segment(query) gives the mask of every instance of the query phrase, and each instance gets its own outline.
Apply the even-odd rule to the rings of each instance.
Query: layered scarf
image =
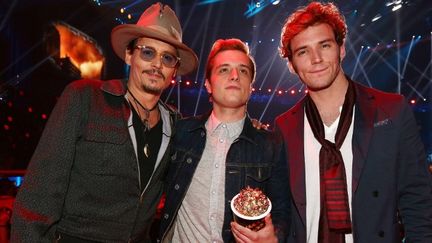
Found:
[[[345,242],[345,234],[352,232],[348,197],[346,176],[343,158],[340,149],[343,143],[351,125],[355,100],[355,91],[352,81],[349,82],[335,138],[335,144],[325,139],[324,126],[317,108],[310,96],[305,99],[305,112],[315,138],[322,146],[319,153],[320,186],[321,214],[320,212],[318,239],[318,243],[332,243]]]

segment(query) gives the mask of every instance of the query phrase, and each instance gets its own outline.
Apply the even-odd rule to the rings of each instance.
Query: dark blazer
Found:
[[[124,96],[126,92],[126,81],[114,80],[107,81],[91,80],[80,80],[67,86],[52,112],[36,150],[28,167],[24,182],[17,196],[13,213],[11,238],[12,242],[54,242],[56,230],[74,237],[101,242],[133,242],[146,237],[162,193],[165,169],[169,160],[168,147],[174,120],[177,114],[160,103],[161,115],[164,125],[160,156],[161,160],[148,186],[140,185],[138,164],[128,126],[128,120],[130,116],[130,108]]]
[[[353,163],[352,180],[352,220],[354,241],[367,243],[384,242],[401,242],[398,218],[399,211],[405,230],[406,242],[432,242],[432,191],[430,174],[427,173],[424,149],[418,134],[418,129],[412,112],[402,96],[394,94],[385,93],[354,83],[357,96],[355,106],[354,128],[352,142]],[[287,156],[290,172],[290,184],[292,195],[292,216],[291,231],[287,242],[306,242],[306,208],[304,150],[304,98],[288,111],[276,118],[276,130],[282,133],[286,144]]]

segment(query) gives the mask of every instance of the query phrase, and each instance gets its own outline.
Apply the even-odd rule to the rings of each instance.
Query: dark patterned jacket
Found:
[[[107,242],[145,241],[163,189],[163,181],[169,156],[167,152],[174,122],[180,114],[160,102],[159,106],[163,123],[163,133],[161,147],[158,157],[158,166],[154,173],[148,186],[140,185],[138,162],[129,130],[130,107],[124,96],[126,92],[126,81],[114,80],[107,81],[91,80],[79,80],[68,85],[54,108],[35,152],[28,167],[24,182],[17,196],[13,214],[11,238],[12,242],[53,242],[56,232],[60,232],[83,239]]]

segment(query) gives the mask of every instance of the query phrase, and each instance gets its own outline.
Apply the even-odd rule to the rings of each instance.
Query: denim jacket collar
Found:
[[[252,126],[252,123],[248,113],[247,112],[243,128],[241,133],[239,136],[234,142],[239,139],[243,139],[251,143],[255,144],[257,143],[253,140],[257,132],[257,129]],[[206,131],[205,124],[211,114],[212,110],[211,110],[201,115],[197,116],[195,120],[195,124],[187,131],[189,132],[193,132],[197,130]]]

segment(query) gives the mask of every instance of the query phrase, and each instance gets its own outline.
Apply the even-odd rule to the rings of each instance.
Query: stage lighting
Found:
[[[402,4],[398,4],[400,5],[395,5],[392,9],[392,11],[395,11],[401,8],[402,6]]]
[[[81,77],[86,78],[100,78],[105,61],[105,58],[100,47],[97,45],[96,41],[86,34],[79,30],[63,22],[56,22],[51,25],[44,35],[44,39],[46,46],[46,51],[51,57],[55,64],[71,76],[79,78]]]
[[[380,14],[378,14],[370,21],[373,22],[374,22],[378,20],[382,17]]]
[[[391,1],[386,2],[385,6],[386,5],[388,7],[392,6],[393,5],[397,5],[402,4],[402,0],[395,0]]]

